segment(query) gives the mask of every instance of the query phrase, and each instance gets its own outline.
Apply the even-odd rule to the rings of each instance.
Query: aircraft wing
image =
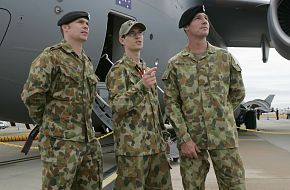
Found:
[[[209,37],[209,41],[218,46],[223,47],[261,47],[263,54],[263,61],[267,63],[269,47],[273,47],[286,59],[290,60],[290,55],[289,51],[290,43],[290,0],[284,0],[260,0],[205,0],[204,4],[206,8],[206,12],[209,16],[211,25],[211,29]]]

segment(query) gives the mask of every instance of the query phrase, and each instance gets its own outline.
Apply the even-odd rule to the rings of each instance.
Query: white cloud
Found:
[[[262,54],[260,48],[229,48],[228,50],[236,57],[240,64],[242,68],[242,72],[244,80],[246,91],[246,96],[245,101],[256,99],[264,99],[270,94],[275,94],[275,96],[272,103],[272,107],[285,108],[290,107],[290,61],[285,59],[277,53],[275,49],[271,48],[270,51],[269,58],[267,63],[262,63]]]

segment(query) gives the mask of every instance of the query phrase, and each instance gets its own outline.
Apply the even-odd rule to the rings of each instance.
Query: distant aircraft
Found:
[[[267,96],[265,100],[260,99],[256,99],[246,102],[241,103],[239,107],[234,111],[235,119],[237,126],[239,127],[243,124],[245,124],[246,128],[249,129],[255,129],[257,128],[256,115],[258,110],[259,112],[259,114],[265,113],[273,111],[273,108],[271,108],[271,104],[273,99],[275,95],[271,94],[272,95]]]
[[[271,94],[272,95],[268,95],[265,100],[260,99],[256,99],[243,103],[242,103],[246,108],[251,109],[259,110],[262,112],[260,113],[265,113],[273,111],[273,107],[272,109],[271,104],[273,100],[275,95]]]
[[[161,76],[165,69],[168,59],[181,50],[187,42],[183,30],[178,29],[178,21],[182,13],[190,7],[202,4],[206,6],[206,11],[209,16],[211,25],[209,39],[212,44],[221,47],[262,47],[262,59],[265,63],[268,58],[269,47],[273,47],[285,58],[290,60],[290,29],[289,17],[290,11],[289,0],[235,0],[133,0],[129,1],[123,0],[57,0],[53,1],[39,0],[14,1],[10,0],[0,0],[0,68],[1,72],[0,79],[1,92],[0,97],[0,120],[24,123],[32,123],[20,98],[21,91],[28,74],[31,62],[44,48],[60,41],[62,37],[60,32],[56,25],[57,20],[67,12],[75,10],[89,11],[91,17],[90,24],[90,35],[85,47],[86,53],[91,57],[96,73],[101,80],[98,86],[99,95],[96,99],[93,112],[94,125],[97,130],[112,129],[111,120],[111,112],[106,102],[107,92],[104,82],[107,73],[112,65],[110,61],[114,62],[122,55],[123,51],[118,41],[118,31],[121,24],[128,19],[134,19],[145,23],[147,27],[144,38],[144,49],[141,54],[151,68],[157,60],[159,62],[157,76],[160,87],[159,95],[161,104],[163,108],[162,91],[163,86]]]
[[[8,127],[9,127],[9,123],[5,121],[0,121],[0,129],[4,129]]]

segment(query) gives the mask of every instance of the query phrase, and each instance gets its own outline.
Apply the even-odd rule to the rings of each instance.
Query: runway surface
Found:
[[[290,184],[290,120],[285,120],[263,119],[258,122],[258,129],[267,132],[288,132],[288,134],[268,134],[258,133],[239,131],[239,139],[240,151],[246,170],[246,181],[248,190],[290,190]],[[41,185],[41,173],[40,162],[37,149],[32,149],[27,156],[20,153],[20,148],[0,144],[0,190],[16,190],[20,189],[25,190],[39,190]],[[182,185],[178,162],[176,163],[172,163],[172,168],[171,173],[174,190],[183,190]],[[104,171],[107,171],[115,165],[114,159],[114,155],[112,152],[112,147],[106,147],[104,150]],[[213,169],[211,168],[207,177],[206,184],[206,190],[216,190],[218,189]],[[112,185],[108,185],[113,181],[117,174],[109,172],[110,173],[104,181],[104,185],[107,185],[106,190],[112,189]],[[0,135],[6,135],[15,134],[9,127],[10,132],[6,129],[0,130]],[[7,164],[5,161],[25,158],[32,157],[31,160],[25,160],[21,162],[16,161]],[[9,144],[22,145],[25,143],[23,142],[9,142]],[[33,147],[37,146],[36,142],[34,142]],[[104,144],[108,144],[106,141]]]

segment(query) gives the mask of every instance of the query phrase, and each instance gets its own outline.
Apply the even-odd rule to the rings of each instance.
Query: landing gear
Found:
[[[234,113],[236,124],[239,128],[242,124],[245,124],[247,130],[248,129],[257,129],[256,111],[251,109],[248,109],[241,104],[234,112]]]
[[[245,113],[244,122],[247,130],[248,129],[256,129],[257,127],[256,114],[255,110],[249,110]]]

